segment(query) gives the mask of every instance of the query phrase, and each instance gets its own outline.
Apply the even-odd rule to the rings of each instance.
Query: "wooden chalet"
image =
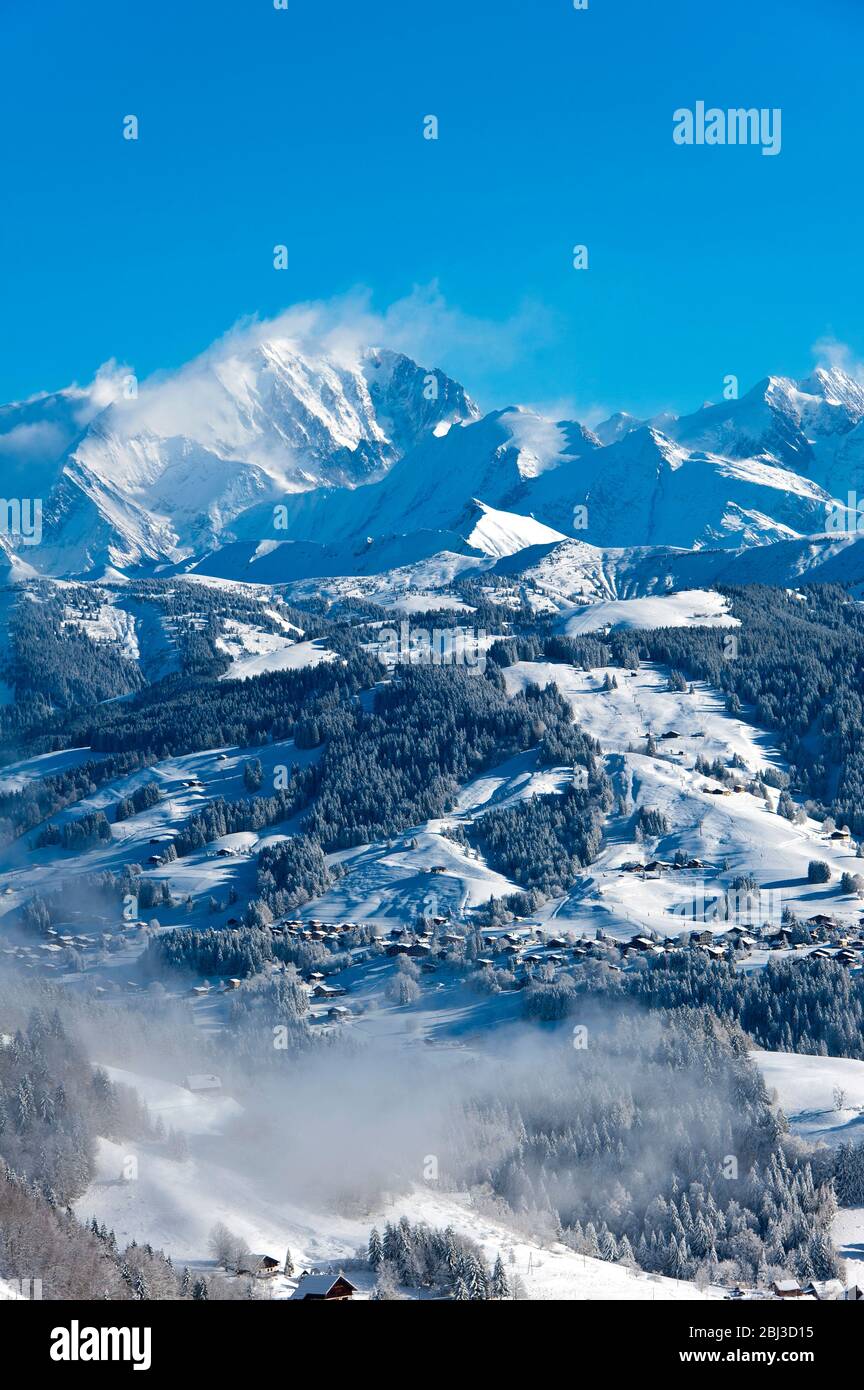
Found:
[[[811,1280],[805,1287],[803,1291],[805,1295],[812,1297],[820,1301],[835,1301],[843,1299],[846,1291],[843,1282],[838,1278],[823,1280]]]
[[[804,1295],[804,1291],[797,1280],[783,1280],[781,1281],[775,1281],[772,1285],[772,1291],[777,1298],[785,1299],[788,1298],[799,1298]]]
[[[297,1287],[292,1295],[292,1299],[316,1301],[342,1301],[352,1298],[358,1288],[340,1272],[339,1275],[311,1273],[304,1272],[299,1281]]]

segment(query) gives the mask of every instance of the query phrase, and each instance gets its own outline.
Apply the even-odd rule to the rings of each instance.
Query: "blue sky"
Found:
[[[864,9],[857,0],[592,0],[578,13],[568,0],[291,0],[282,12],[268,0],[207,0],[204,4],[44,1],[5,13],[0,143],[6,198],[0,225],[0,400],[89,379],[108,357],[132,364],[139,376],[186,361],[245,315],[272,316],[296,301],[331,299],[363,286],[379,311],[425,285],[416,315],[435,319],[421,341],[489,407],[520,401],[568,411],[686,409],[720,395],[725,374],[738,374],[743,388],[769,372],[803,375],[814,362],[813,344],[830,337],[864,359],[861,57]],[[755,148],[679,148],[672,141],[672,112],[702,99],[712,106],[782,107],[783,152],[770,159]],[[422,139],[422,117],[434,113],[441,123],[437,142]],[[590,270],[573,270],[571,247],[588,245]],[[122,140],[122,119],[139,116],[139,141]],[[289,246],[289,269],[274,271],[272,247]]]

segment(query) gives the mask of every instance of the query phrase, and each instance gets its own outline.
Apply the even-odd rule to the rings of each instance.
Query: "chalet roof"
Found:
[[[334,1285],[341,1280],[345,1282],[353,1292],[358,1288],[341,1272],[337,1274],[327,1274],[315,1273],[303,1275],[291,1297],[301,1299],[309,1295],[315,1295],[324,1296],[331,1291]]]
[[[805,1292],[814,1294],[817,1299],[824,1300],[832,1300],[840,1298],[844,1292],[844,1285],[840,1279],[835,1278],[824,1280],[812,1280],[805,1286]]]
[[[219,1077],[211,1074],[190,1074],[185,1079],[185,1085],[187,1090],[194,1091],[201,1091],[221,1089],[221,1081]]]

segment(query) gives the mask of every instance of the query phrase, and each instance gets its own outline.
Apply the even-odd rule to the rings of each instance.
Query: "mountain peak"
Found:
[[[798,390],[804,394],[821,397],[830,405],[841,406],[860,415],[864,415],[864,385],[854,377],[840,367],[835,366],[826,368],[820,366],[807,378],[798,383]]]
[[[610,417],[594,427],[594,434],[604,446],[616,442],[646,422],[631,415],[625,411],[614,412]]]

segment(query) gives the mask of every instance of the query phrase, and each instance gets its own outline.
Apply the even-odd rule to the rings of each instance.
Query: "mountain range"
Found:
[[[803,574],[864,579],[856,535],[825,534],[830,503],[864,489],[864,386],[839,368],[818,369],[803,381],[769,376],[738,399],[706,404],[690,414],[641,420],[620,412],[592,428],[576,420],[553,420],[516,405],[482,415],[462,385],[389,349],[311,350],[288,338],[240,333],[183,367],[140,384],[117,368],[105,368],[91,388],[68,388],[0,408],[0,466],[4,495],[39,496],[43,504],[42,542],[37,547],[2,537],[7,573],[80,578],[193,571],[226,578],[279,582],[319,576],[373,574],[443,556],[460,556],[469,564],[540,568],[577,592],[588,571],[612,573],[641,588],[741,576],[784,582]]]

